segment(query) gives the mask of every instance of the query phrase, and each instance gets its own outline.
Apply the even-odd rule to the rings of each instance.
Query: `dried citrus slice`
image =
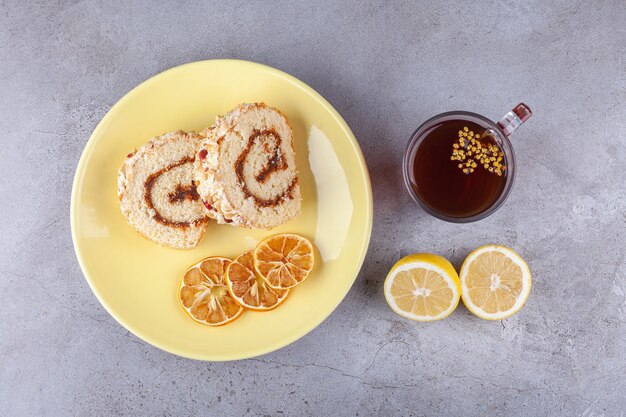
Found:
[[[384,283],[384,293],[388,304],[398,315],[417,321],[433,321],[443,319],[452,313],[458,305],[460,294],[459,278],[455,270],[448,260],[438,255],[426,254],[414,254],[401,259],[391,269]]]
[[[236,258],[228,267],[226,272],[228,288],[232,296],[243,306],[252,310],[265,311],[273,309],[282,303],[288,296],[289,290],[274,289],[256,274],[254,267],[253,251],[248,251]]]
[[[243,313],[244,308],[236,302],[227,289],[225,271],[232,260],[220,257],[209,257],[190,267],[183,276],[179,291],[179,298],[182,308],[197,322],[211,326],[218,326],[226,324],[238,318]]]
[[[481,318],[489,320],[500,320],[515,314],[524,304],[529,295],[531,287],[531,272],[525,261],[511,249],[503,246],[495,245],[487,245],[477,249],[468,256],[462,265],[460,274],[461,286],[461,296],[466,307],[473,313]]]
[[[313,267],[314,261],[314,256],[312,244],[306,239],[298,235],[292,234],[280,234],[266,238],[258,244],[253,253],[255,270],[272,288],[279,289],[286,289],[294,287],[304,281],[309,275]]]

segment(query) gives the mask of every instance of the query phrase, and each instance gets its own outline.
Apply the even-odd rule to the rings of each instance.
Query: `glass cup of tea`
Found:
[[[494,213],[504,202],[508,196],[512,187],[515,175],[515,156],[508,137],[524,123],[532,114],[530,108],[521,102],[496,123],[476,113],[461,111],[446,112],[435,116],[423,123],[411,136],[403,160],[403,171],[405,184],[411,197],[428,213],[442,220],[458,223],[464,223],[480,220]]]

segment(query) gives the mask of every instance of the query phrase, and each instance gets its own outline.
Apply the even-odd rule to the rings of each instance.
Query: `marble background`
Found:
[[[0,233],[0,414],[7,416],[116,415],[348,416],[559,415],[622,417],[626,414],[626,183],[623,175],[626,152],[626,8],[623,1],[525,1],[387,2],[210,2],[86,1],[0,2],[0,180],[2,207]],[[231,363],[204,363],[175,357],[145,343],[117,324],[98,303],[83,277],[73,251],[69,222],[69,203],[74,170],[89,135],[106,111],[132,87],[161,71],[183,63],[210,58],[237,58],[261,62],[295,75],[325,96],[345,118],[361,145],[370,170],[375,201],[375,216],[371,245],[360,276],[340,307],[312,333],[284,349],[255,359]],[[400,161],[408,137],[423,120],[444,110],[468,109],[497,119],[521,100],[531,106],[535,115],[514,137],[519,173],[511,198],[494,216],[469,225],[446,224],[423,213],[402,187]],[[481,321],[461,306],[449,319],[430,324],[413,323],[396,316],[385,304],[381,284],[390,266],[402,255],[423,251],[442,254],[458,265],[474,247],[493,242],[512,246],[526,259],[534,272],[533,292],[522,312],[502,322]]]

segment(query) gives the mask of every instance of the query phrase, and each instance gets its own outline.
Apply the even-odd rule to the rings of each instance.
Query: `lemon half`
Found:
[[[530,293],[532,281],[530,269],[524,260],[510,248],[498,245],[488,245],[480,247],[468,255],[461,268],[460,274],[461,286],[461,296],[466,307],[478,317],[489,320],[500,320],[509,317],[517,312],[524,304]]]
[[[454,268],[449,261],[440,256],[431,254],[414,254],[400,259],[391,269],[385,281],[384,288],[385,297],[390,307],[399,315],[417,321],[433,321],[443,319],[452,313],[458,305],[461,291],[459,278]]]

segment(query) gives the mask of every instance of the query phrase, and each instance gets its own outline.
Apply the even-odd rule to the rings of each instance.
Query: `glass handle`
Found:
[[[532,113],[531,109],[526,105],[524,103],[520,103],[512,110],[507,113],[497,124],[503,131],[506,136],[510,136],[514,132],[527,120],[531,117]]]

